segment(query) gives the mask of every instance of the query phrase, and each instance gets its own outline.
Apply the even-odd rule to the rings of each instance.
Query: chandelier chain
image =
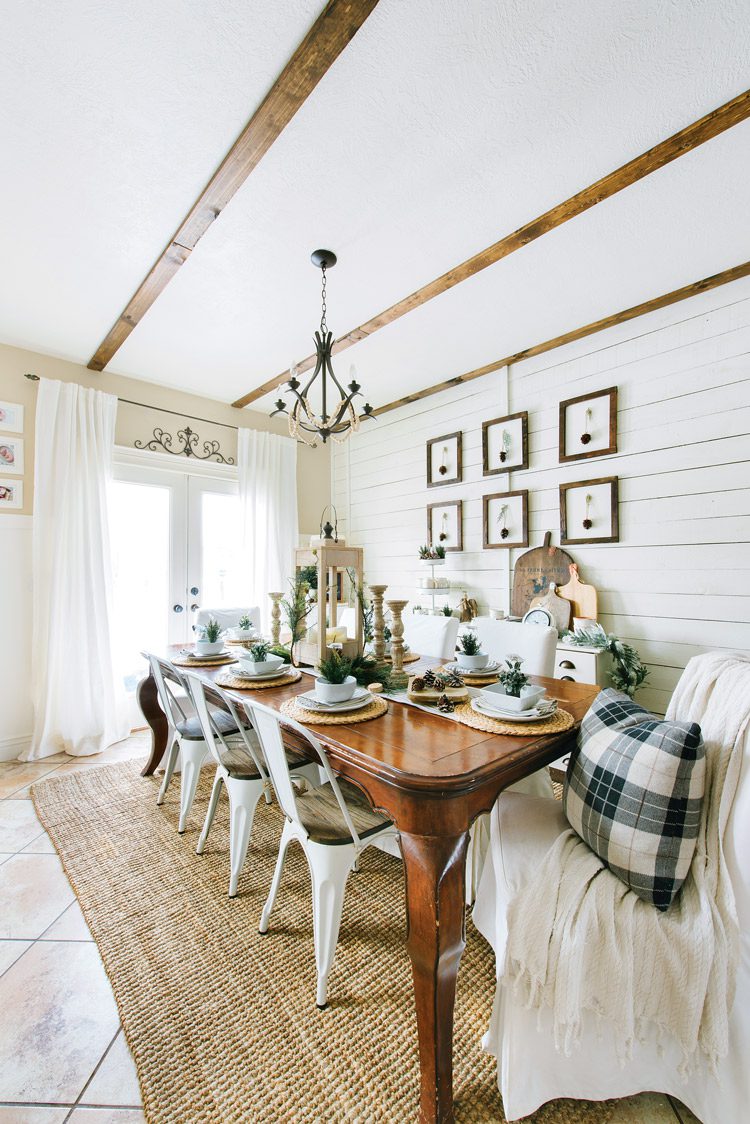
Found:
[[[320,326],[321,336],[324,336],[327,330],[326,311],[327,313],[326,294],[326,285],[327,283],[325,263],[322,267],[322,277],[321,300],[322,304],[321,309],[321,319]]]

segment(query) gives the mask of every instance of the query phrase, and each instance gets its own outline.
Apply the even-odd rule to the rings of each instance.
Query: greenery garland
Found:
[[[563,640],[570,644],[595,648],[607,652],[613,657],[614,665],[610,675],[613,686],[627,694],[632,698],[639,687],[644,683],[648,676],[648,671],[641,661],[637,650],[624,643],[612,634],[607,634],[600,624],[596,623],[586,627],[579,627],[575,632],[569,631],[563,635]]]

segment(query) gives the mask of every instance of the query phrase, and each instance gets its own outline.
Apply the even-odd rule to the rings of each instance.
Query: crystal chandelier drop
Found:
[[[352,432],[358,430],[361,420],[375,417],[370,404],[364,404],[362,415],[358,415],[353,402],[361,393],[360,385],[356,381],[354,367],[350,369],[351,380],[346,390],[340,385],[332,366],[332,332],[328,329],[326,319],[326,271],[337,263],[336,255],[331,250],[317,249],[311,256],[312,263],[322,270],[322,302],[320,327],[314,336],[316,359],[314,371],[305,386],[301,388],[296,365],[292,365],[286,391],[294,397],[290,410],[281,396],[276,402],[271,416],[288,411],[289,431],[291,436],[315,448],[319,437],[325,444],[329,437],[338,442],[344,442]],[[320,391],[320,415],[316,414],[310,403],[310,392],[320,375],[320,381],[316,389]],[[335,398],[333,404],[328,403],[330,398]]]

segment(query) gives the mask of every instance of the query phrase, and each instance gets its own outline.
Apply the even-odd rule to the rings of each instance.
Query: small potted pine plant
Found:
[[[457,653],[457,661],[460,667],[466,670],[478,670],[485,667],[488,662],[488,656],[481,652],[481,643],[475,633],[467,631],[460,638],[459,642],[461,647]]]
[[[418,547],[419,561],[430,565],[440,565],[444,563],[446,556],[445,547],[441,545],[426,544]]]
[[[249,646],[240,657],[242,664],[254,675],[266,675],[278,669],[284,662],[282,657],[271,652],[271,646],[262,640]]]
[[[509,654],[505,659],[505,666],[498,674],[498,682],[482,689],[482,697],[492,704],[500,705],[503,709],[519,713],[533,708],[544,694],[544,688],[530,685],[528,676],[522,670],[523,660],[521,656]]]
[[[249,613],[245,612],[239,619],[238,624],[235,630],[237,640],[250,640],[254,637],[255,633]]]
[[[320,661],[318,669],[319,674],[316,680],[315,691],[316,697],[323,703],[336,703],[346,701],[352,697],[357,685],[356,677],[351,674],[352,666],[352,661],[335,649],[331,649],[324,659]]]
[[[223,648],[223,631],[215,617],[210,617],[206,624],[200,627],[198,637],[195,644],[196,652],[201,655],[214,655],[220,653]]]

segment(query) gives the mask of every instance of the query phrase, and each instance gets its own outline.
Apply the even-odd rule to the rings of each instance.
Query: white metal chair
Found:
[[[168,724],[167,743],[164,761],[164,777],[157,798],[157,805],[163,804],[179,758],[181,769],[180,808],[178,830],[181,834],[185,831],[188,816],[193,804],[201,768],[210,754],[198,716],[190,714],[185,704],[185,697],[188,693],[186,678],[173,664],[151,653],[143,653],[148,660],[157,689],[159,700]],[[223,710],[216,713],[216,725],[224,737],[239,734],[239,729],[233,718]]]
[[[446,660],[454,658],[459,625],[459,618],[440,615],[427,615],[415,613],[403,616],[404,630],[404,639],[411,650],[419,655]]]
[[[472,628],[482,645],[482,651],[492,658],[502,662],[510,654],[517,654],[523,659],[523,671],[528,674],[552,677],[554,673],[555,653],[558,640],[557,630],[551,627],[487,618],[477,618],[473,623]]]
[[[271,913],[281,879],[286,851],[291,840],[299,840],[311,871],[313,902],[313,924],[317,979],[316,1004],[321,1009],[327,1005],[327,985],[338,939],[346,881],[361,852],[377,839],[398,834],[392,823],[373,810],[362,792],[345,779],[336,779],[322,745],[302,725],[290,719],[283,719],[283,725],[293,730],[310,746],[327,778],[323,786],[301,796],[294,791],[282,739],[282,721],[275,711],[262,704],[247,699],[244,705],[258,735],[279,803],[286,819],[281,837],[277,862],[268,898],[263,909],[259,927],[261,933],[267,933]]]
[[[252,727],[227,693],[206,683],[196,673],[188,672],[185,677],[208,750],[217,767],[205,821],[196,849],[196,854],[203,854],[217,808],[222,786],[226,786],[230,808],[230,870],[229,897],[236,897],[240,874],[246,858],[257,802],[263,794],[269,803],[271,784],[257,737]],[[298,780],[303,778],[314,787],[319,784],[319,768],[300,754],[287,749],[286,759],[293,778]],[[226,712],[240,734],[230,743],[222,732],[219,719]]]
[[[249,616],[253,627],[256,631],[260,631],[260,609],[257,605],[249,608],[200,609],[195,613],[194,626],[196,630],[206,625],[211,618],[216,619],[222,630],[234,628],[238,626],[240,618],[245,615]]]

